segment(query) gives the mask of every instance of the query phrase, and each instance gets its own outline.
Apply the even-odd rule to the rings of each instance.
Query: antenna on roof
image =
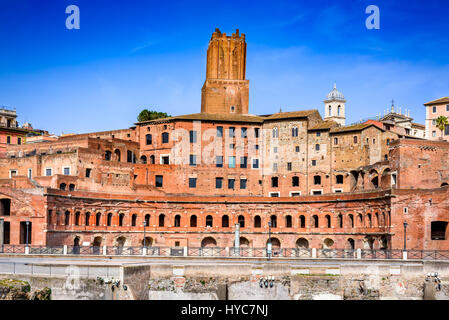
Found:
[[[280,111],[278,112],[282,113],[282,107],[280,107]]]

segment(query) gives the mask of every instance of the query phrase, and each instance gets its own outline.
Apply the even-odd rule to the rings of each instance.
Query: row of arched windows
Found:
[[[161,140],[162,144],[165,144],[169,142],[169,133],[167,132],[163,132],[161,136]],[[147,134],[146,137],[146,145],[152,145],[153,143],[153,138],[152,134]]]
[[[348,214],[346,218],[341,214],[336,215],[334,223],[330,214],[320,218],[317,214],[310,217],[309,224],[307,224],[305,215],[299,215],[298,220],[298,228],[318,228],[322,227],[326,228],[365,227],[384,227],[389,225],[385,213],[375,213],[374,216],[369,213],[363,217],[362,214],[358,214],[355,221],[353,214]],[[74,213],[74,219],[73,224],[76,226],[82,225],[89,226],[101,226],[103,222],[107,226],[112,226],[113,213],[109,213],[104,217],[100,212],[95,213],[86,212],[82,218],[79,211]],[[293,228],[293,217],[289,215],[284,216],[282,226],[277,215],[271,215],[269,219],[269,223],[272,228],[282,227],[289,228]],[[219,226],[225,228],[230,227],[230,219],[228,215],[223,215],[219,224],[214,223],[214,217],[208,214],[205,219],[205,227],[210,227]],[[131,214],[131,227],[142,226],[150,226],[151,214],[145,215],[141,223],[138,223],[138,214]],[[53,221],[52,212],[53,211],[49,210],[48,217],[49,224],[53,224],[60,225],[62,221],[59,212],[56,213],[56,220]],[[167,219],[164,213],[157,216],[156,226],[165,227],[167,223]],[[257,214],[252,220],[252,227],[257,228],[262,228],[262,218]],[[237,222],[241,228],[249,227],[245,218],[243,215],[238,215]],[[189,227],[198,227],[198,217],[192,214],[189,219]],[[181,227],[181,215],[178,214],[173,217],[173,227]],[[118,216],[118,226],[124,226],[125,214],[121,212]],[[64,225],[70,225],[70,211],[64,212]],[[106,218],[106,221],[101,220]]]

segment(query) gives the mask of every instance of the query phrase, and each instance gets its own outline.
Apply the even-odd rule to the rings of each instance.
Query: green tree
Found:
[[[441,138],[443,138],[443,133],[445,129],[446,126],[449,125],[449,121],[448,121],[447,117],[443,116],[439,116],[436,120],[436,124],[437,128],[441,131]]]
[[[137,118],[138,122],[140,122],[158,119],[163,118],[172,117],[169,115],[167,115],[167,113],[145,109],[141,111]]]

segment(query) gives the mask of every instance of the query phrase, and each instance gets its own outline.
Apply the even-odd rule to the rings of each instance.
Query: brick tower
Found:
[[[201,113],[223,113],[248,114],[249,89],[249,81],[245,79],[246,67],[246,49],[245,34],[239,35],[238,29],[231,36],[227,36],[226,33],[221,33],[219,29],[215,30],[209,43],[207,54],[207,61],[206,80],[202,88],[202,94]]]

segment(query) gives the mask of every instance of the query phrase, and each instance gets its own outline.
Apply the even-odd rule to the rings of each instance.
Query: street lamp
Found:
[[[408,225],[409,224],[405,221],[403,224],[404,228],[404,253],[406,250],[406,229]]]
[[[271,234],[271,222],[272,221],[268,222],[269,232],[269,237],[267,245],[267,248],[268,260],[270,260],[272,252]]]
[[[29,238],[28,233],[29,235],[29,223],[30,223],[27,219],[26,224],[26,244],[27,248],[29,244],[28,242]]]

